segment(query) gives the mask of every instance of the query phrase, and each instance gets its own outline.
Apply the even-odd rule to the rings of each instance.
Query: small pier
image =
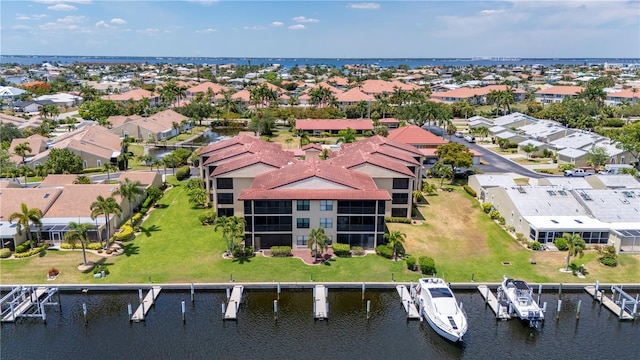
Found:
[[[496,316],[497,319],[507,320],[511,318],[508,311],[508,305],[504,302],[500,302],[496,297],[486,285],[479,285],[477,288],[480,293],[484,299],[486,304],[490,307]]]
[[[52,298],[58,291],[58,287],[53,287],[49,288],[45,287],[35,287],[16,286],[6,295],[0,300],[1,318],[1,322],[15,322],[18,318],[33,317],[41,317],[46,323],[46,317],[45,306],[50,305],[58,305],[59,303],[53,301]]]
[[[228,299],[228,303],[225,311],[224,320],[237,320],[237,316],[244,289],[243,285],[235,285]]]
[[[314,302],[314,319],[321,320],[328,319],[328,313],[329,307],[327,299],[328,297],[328,289],[323,285],[316,285],[313,290]]]
[[[141,302],[139,306],[133,315],[130,320],[135,322],[144,321],[147,313],[151,307],[154,303],[159,294],[162,289],[160,286],[153,286]]]
[[[611,287],[612,291],[612,298],[606,297],[603,290],[598,290],[598,284],[595,286],[589,285],[584,287],[585,291],[592,296],[595,300],[599,302],[617,316],[618,316],[619,320],[635,320],[635,314],[638,310],[638,298],[634,299],[623,291],[620,287],[614,286]],[[616,291],[619,295],[619,301],[622,296],[626,298],[619,302],[614,301]]]
[[[421,319],[421,315],[419,313],[413,300],[410,292],[405,285],[397,285],[396,289],[401,299],[402,304],[405,310],[407,315],[407,319]]]

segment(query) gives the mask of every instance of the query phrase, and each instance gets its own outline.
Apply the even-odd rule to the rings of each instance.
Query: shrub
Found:
[[[102,172],[103,170],[103,168],[99,167],[95,167],[91,168],[84,168],[82,171],[83,174],[89,173],[93,173]]]
[[[364,248],[359,246],[354,246],[351,248],[351,252],[355,255],[358,256],[362,256],[366,254]]]
[[[141,213],[137,213],[133,215],[132,220],[133,224],[136,225],[142,220],[143,214]]]
[[[534,241],[531,245],[531,249],[534,250],[541,250],[542,248],[542,244],[540,242],[536,241]]]
[[[252,246],[248,246],[236,245],[232,253],[234,258],[248,258],[253,256],[254,254],[253,248]]]
[[[614,246],[609,245],[607,246],[603,246],[598,252],[602,255],[599,259],[600,263],[601,263],[606,266],[615,267],[616,267],[618,263],[616,250]]]
[[[6,248],[2,248],[4,249],[0,249],[0,258],[7,258],[11,256],[11,252],[10,249]]]
[[[417,259],[414,257],[410,257],[406,259],[407,270],[415,271],[416,269]]]
[[[566,163],[568,164],[562,164],[558,165],[558,170],[563,171],[567,170],[571,170],[575,168],[575,165],[570,163]]]
[[[104,271],[105,275],[105,276],[110,274],[109,270],[108,270],[107,266],[101,265],[99,265],[94,268],[93,273],[94,274],[100,273]]]
[[[604,265],[610,267],[616,267],[618,264],[617,257],[604,256],[599,258],[599,262]]]
[[[202,225],[209,225],[213,223],[215,221],[217,214],[214,210],[208,210],[203,212],[203,213],[199,215],[199,221],[200,221]]]
[[[349,244],[335,243],[332,246],[333,252],[336,256],[341,257],[347,257],[351,255],[350,248]]]
[[[86,245],[86,249],[91,250],[101,250],[101,248],[102,248],[100,243],[90,243]],[[80,244],[76,244],[76,248],[81,248],[81,246]]]
[[[553,174],[556,172],[552,169],[536,169],[537,172],[547,174]]]
[[[491,212],[492,207],[493,207],[491,203],[485,202],[481,204],[483,211],[488,214]]]
[[[190,167],[188,166],[181,166],[176,172],[176,178],[178,181],[182,181],[190,177]]]
[[[125,224],[120,228],[120,232],[117,233],[112,236],[111,241],[111,242],[118,241],[124,242],[128,241],[133,240],[135,236],[133,228],[129,225]]]
[[[152,205],[153,199],[152,197],[148,196],[145,200],[142,205],[143,208],[148,208]]]
[[[523,235],[525,234],[519,233],[514,234],[516,235],[516,239],[520,242],[522,242],[526,240],[525,236]]]
[[[289,246],[273,246],[270,248],[271,254],[274,257],[287,257],[292,255],[291,252],[291,247]]]
[[[48,276],[50,277],[54,277],[58,275],[59,275],[60,271],[55,268],[50,268],[52,269],[48,270]]]
[[[463,187],[466,192],[473,197],[476,197],[477,195],[476,191],[471,188],[470,186],[465,184]]]
[[[433,258],[426,256],[421,256],[418,260],[419,262],[420,270],[422,274],[429,274],[433,275],[437,273],[436,272],[435,262]]]
[[[390,223],[407,223],[407,224],[411,223],[411,219],[403,217],[385,217],[385,222]]]
[[[505,225],[506,221],[504,217],[500,216],[497,219],[500,225]]]
[[[565,251],[569,249],[567,241],[563,238],[557,238],[554,240],[554,244],[558,250],[563,251]]]
[[[17,258],[22,258],[29,257],[33,255],[37,254],[47,249],[48,247],[49,246],[45,244],[45,245],[40,246],[33,249],[25,252],[19,253],[14,254],[14,257]]]
[[[500,212],[497,210],[491,210],[489,213],[490,218],[493,220],[498,220],[496,219],[500,218]]]
[[[107,254],[108,254],[108,255],[113,253],[113,250],[112,249],[108,249],[104,252]]]
[[[390,259],[393,257],[393,249],[387,245],[378,245],[375,249],[376,254],[385,258]]]
[[[148,208],[144,207],[141,207],[139,213],[143,214],[143,215],[147,213],[148,212]]]
[[[16,245],[15,252],[18,253],[23,253],[29,251],[30,249],[29,241],[27,241],[23,243],[17,246]]]

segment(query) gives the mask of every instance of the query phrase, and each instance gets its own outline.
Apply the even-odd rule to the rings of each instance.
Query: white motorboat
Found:
[[[413,296],[421,314],[433,329],[437,333],[448,340],[455,342],[461,341],[468,328],[466,315],[462,309],[458,304],[454,295],[445,281],[439,278],[422,278],[412,290]]]
[[[544,314],[542,310],[534,299],[533,295],[533,291],[529,285],[524,281],[511,279],[505,276],[501,286],[498,289],[498,298],[504,300],[509,307],[509,315],[516,315],[522,320],[528,323],[531,328],[538,328],[544,320]]]

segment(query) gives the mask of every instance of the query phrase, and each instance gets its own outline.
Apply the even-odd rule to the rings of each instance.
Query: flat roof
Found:
[[[541,230],[564,230],[587,231],[593,230],[602,231],[608,231],[612,228],[611,224],[586,216],[524,216],[523,218],[533,227],[540,231]]]

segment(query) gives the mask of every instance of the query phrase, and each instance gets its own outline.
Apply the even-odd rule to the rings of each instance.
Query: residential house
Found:
[[[135,89],[124,92],[116,94],[103,95],[102,99],[106,100],[110,100],[116,102],[124,104],[130,101],[137,102],[143,99],[148,99],[149,101],[150,107],[158,107],[161,103],[159,95],[150,91],[143,89]]]
[[[523,149],[526,145],[531,145],[535,148],[537,148],[537,150],[530,153],[527,155],[534,155],[539,156],[544,153],[545,150],[550,151],[555,148],[550,145],[546,143],[531,139],[527,139],[522,141],[518,142],[518,153],[527,154]]]
[[[202,93],[206,95],[210,88],[214,96],[228,90],[229,89],[219,84],[214,83],[209,81],[206,81],[191,87],[187,89],[186,94],[187,98],[191,98],[195,97],[198,93]]]
[[[518,112],[514,112],[494,119],[493,121],[493,125],[500,126],[504,128],[513,129],[520,128],[527,125],[535,124],[539,122],[539,120],[535,118]]]
[[[11,103],[10,105],[15,111],[25,113],[38,113],[41,107],[45,105],[52,105],[55,103],[50,100],[30,100],[26,101],[16,101]]]
[[[17,164],[22,163],[23,160],[21,156],[17,155],[15,152],[15,148],[19,145],[23,143],[27,143],[31,151],[27,152],[25,158],[25,162],[30,158],[35,155],[40,153],[46,150],[47,146],[48,138],[45,137],[38,134],[34,134],[26,138],[17,138],[13,139],[9,147],[9,153],[11,154],[10,161]]]
[[[516,184],[511,175],[507,174],[497,174],[493,175],[487,174],[477,174],[469,177],[468,180],[468,184],[476,193],[481,202],[486,202],[487,189],[494,187],[501,187],[508,188],[515,187]]]
[[[353,129],[358,134],[363,134],[367,131],[374,131],[373,123],[371,119],[297,119],[295,125],[296,131],[303,131],[317,136],[322,134],[322,133],[337,134],[342,130],[349,128]]]
[[[488,86],[473,88],[460,88],[452,90],[432,93],[430,98],[436,99],[448,104],[462,101],[466,101],[473,105],[487,104],[487,95],[492,91],[506,91],[510,88],[505,85],[490,85]],[[526,93],[524,90],[517,88],[511,88],[515,102],[519,102],[524,100]]]
[[[25,93],[26,93],[26,91],[22,89],[10,86],[0,86],[0,99],[3,100],[12,100],[19,97],[21,95]]]
[[[436,159],[437,157],[436,153],[438,146],[443,145],[448,143],[448,141],[416,125],[408,125],[406,126],[400,127],[389,132],[388,139],[400,142],[414,147],[420,150],[427,162],[431,159]]]
[[[585,177],[585,180],[595,189],[610,189],[615,190],[636,189],[640,189],[640,182],[631,175],[627,174],[620,175],[597,175]]]
[[[574,98],[578,96],[585,88],[578,86],[551,86],[537,91],[536,90],[535,96],[535,100],[543,104],[548,104],[556,102],[562,102],[566,98]]]
[[[168,109],[146,117],[138,115],[126,116],[114,116],[107,118],[112,125],[111,132],[122,138],[131,137],[148,142],[160,142],[171,138],[177,135],[182,131],[188,130],[191,126],[189,118],[176,112],[172,109]]]
[[[373,95],[367,94],[362,91],[357,87],[351,89],[337,95],[336,94],[336,99],[338,104],[340,108],[344,110],[348,106],[355,105],[360,102],[363,101],[367,103],[370,108],[371,103],[375,101],[375,97]]]
[[[70,107],[77,106],[81,104],[83,99],[79,96],[67,93],[56,93],[58,94],[45,95],[39,96],[33,100],[40,101],[51,101],[54,105],[59,106],[65,106]]]
[[[575,130],[567,128],[555,122],[547,120],[541,120],[537,122],[529,124],[530,125],[519,126],[517,130],[522,133],[533,139],[544,142],[549,143],[566,136],[572,134]]]
[[[625,104],[631,104],[629,105],[637,104],[640,100],[640,90],[635,88],[631,88],[627,89],[616,89],[613,91],[607,92],[606,98],[604,102],[606,105],[615,106],[619,106]]]

